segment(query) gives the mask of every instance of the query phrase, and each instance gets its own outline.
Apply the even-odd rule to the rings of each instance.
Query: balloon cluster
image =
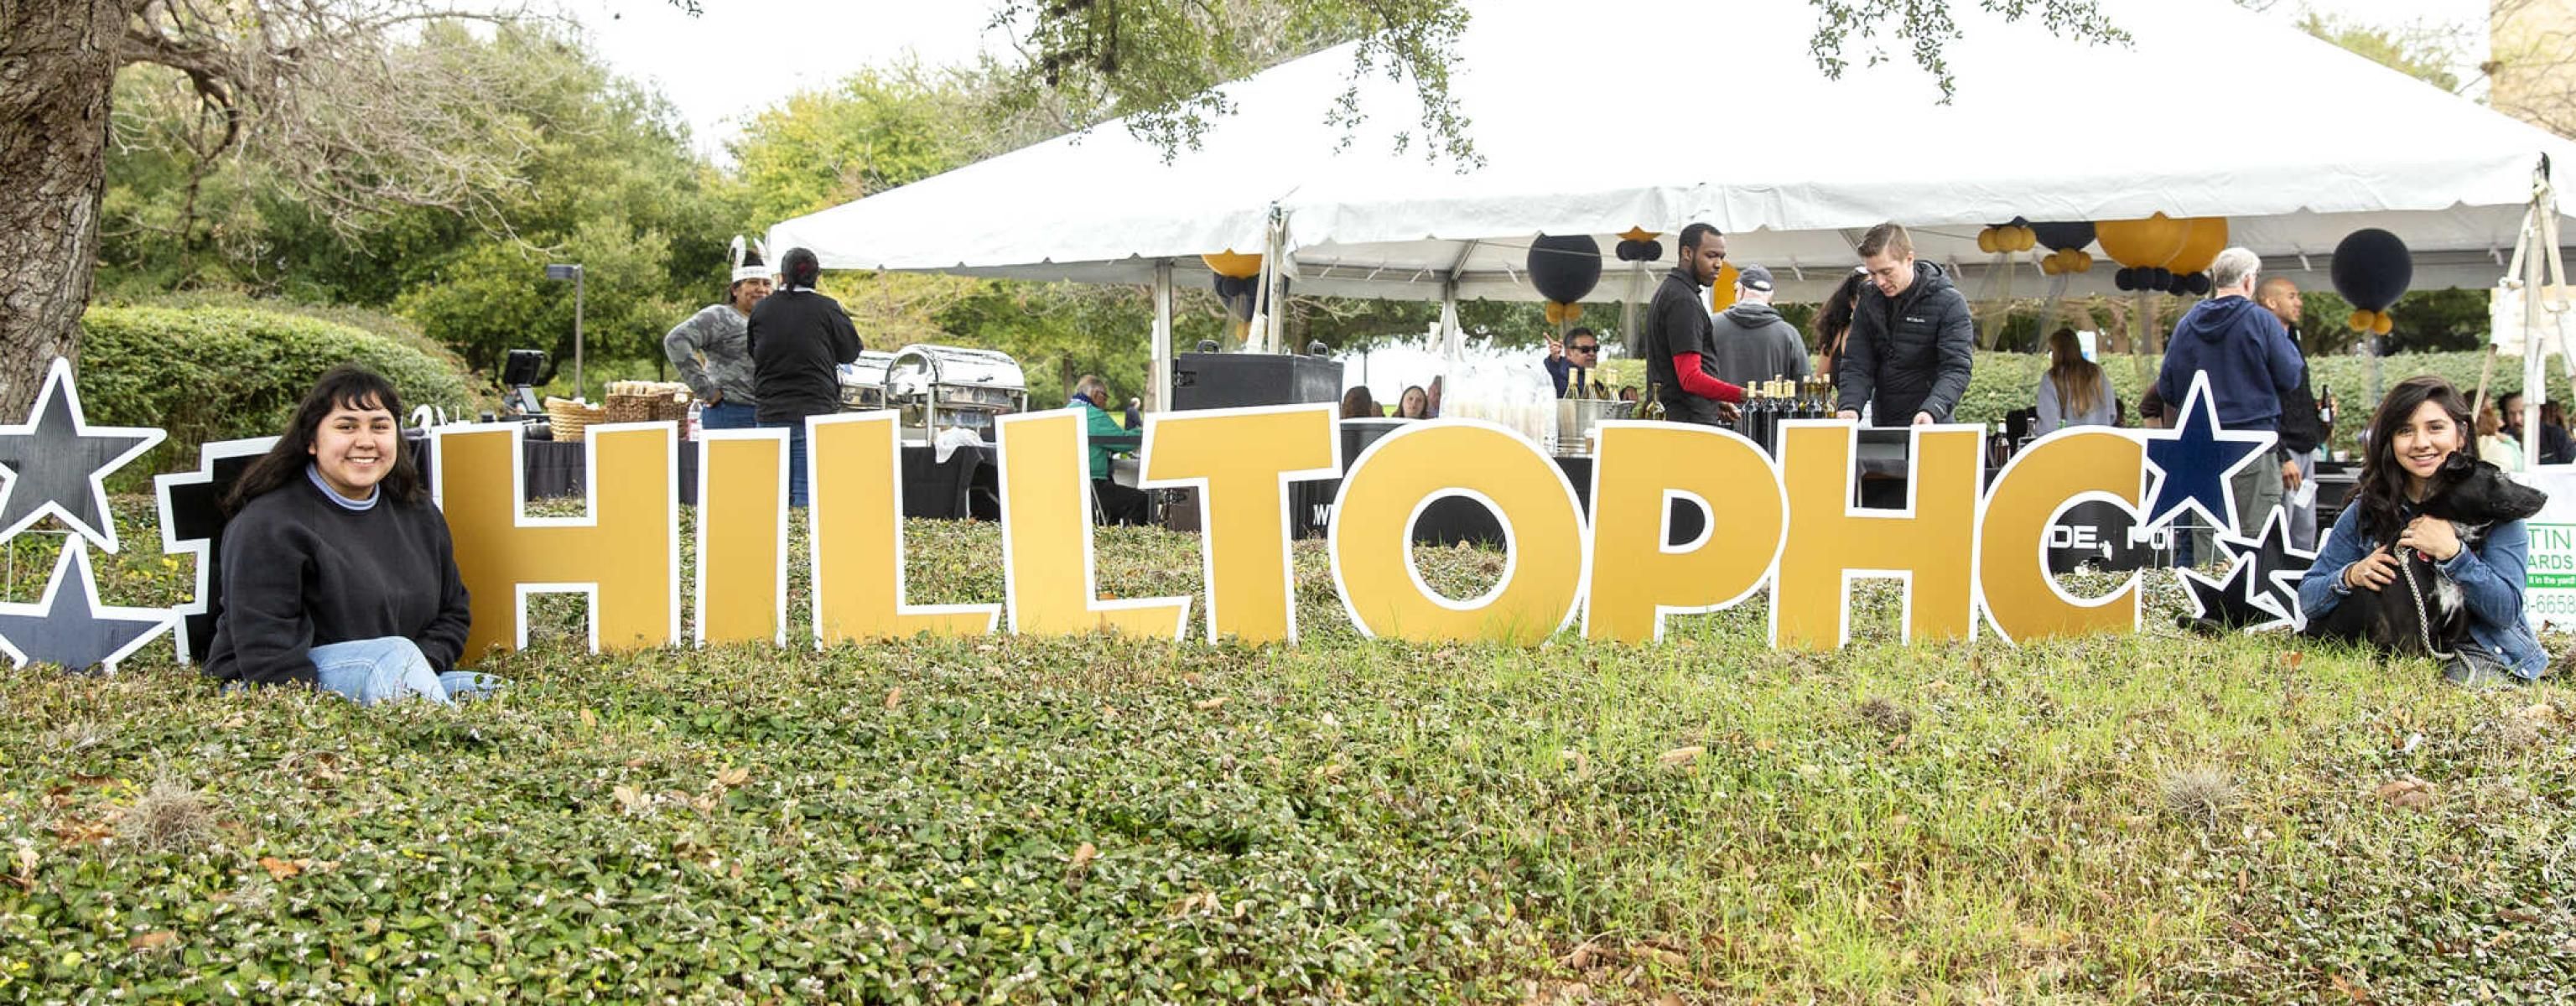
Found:
[[[2389,311],[2411,284],[2411,252],[2400,238],[2388,231],[2372,228],[2353,232],[2338,244],[2331,263],[2330,278],[2338,293],[2356,308],[2347,321],[2351,328],[2380,335],[2390,334],[2394,323]]]
[[[2093,257],[2084,249],[2096,239],[2095,225],[2087,222],[2028,223],[2027,228],[2032,232],[2037,245],[2051,249],[2051,253],[2041,258],[2042,274],[2050,276],[2089,272],[2093,264]]]
[[[1237,318],[1248,321],[1255,312],[1262,260],[1259,254],[1239,254],[1229,251],[1202,255],[1202,260],[1214,274],[1213,290]]]
[[[1660,232],[1647,231],[1641,227],[1634,227],[1618,236],[1622,239],[1614,248],[1618,260],[1626,262],[1652,262],[1660,259],[1663,254],[1662,245],[1656,239]]]
[[[2017,219],[2011,224],[1987,227],[1980,231],[1976,240],[1979,251],[1990,254],[2027,252],[2034,249],[2039,241],[2036,231],[2024,221]]]
[[[2124,267],[2115,274],[2114,285],[2122,291],[2152,291],[2205,296],[2213,287],[2207,271],[2228,242],[2228,222],[2223,218],[2170,218],[2160,213],[2141,220],[2104,221],[2094,226],[2104,252]]]
[[[1589,235],[1538,236],[1531,245],[1526,261],[1531,282],[1546,301],[1546,318],[1552,324],[1563,324],[1580,318],[1583,310],[1578,302],[1596,286],[1603,268],[1598,242]]]

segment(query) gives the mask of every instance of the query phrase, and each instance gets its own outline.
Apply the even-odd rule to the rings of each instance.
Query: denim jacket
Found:
[[[2480,541],[2437,566],[2462,589],[2471,638],[2525,679],[2536,679],[2547,667],[2547,659],[2523,615],[2529,533],[2522,520],[2492,524]],[[2299,587],[2300,606],[2308,619],[2315,619],[2334,609],[2352,590],[2344,583],[2344,572],[2370,550],[2357,529],[2361,506],[2345,507]]]

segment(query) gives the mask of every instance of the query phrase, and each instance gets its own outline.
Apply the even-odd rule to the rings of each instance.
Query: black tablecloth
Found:
[[[992,446],[984,445],[957,448],[946,462],[937,461],[932,447],[905,444],[902,451],[905,517],[956,518],[970,516],[997,520],[999,507]],[[585,452],[582,442],[523,441],[523,495],[527,500],[583,496],[586,487]],[[680,502],[696,505],[698,453],[695,441],[682,441],[678,454]]]

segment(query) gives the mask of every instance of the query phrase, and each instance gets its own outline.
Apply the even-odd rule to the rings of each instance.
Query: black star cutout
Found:
[[[172,622],[169,610],[101,606],[86,547],[78,540],[67,540],[42,600],[36,604],[0,603],[0,647],[21,669],[31,663],[48,663],[79,671],[103,665],[109,670]],[[66,588],[76,579],[77,591]]]
[[[2181,620],[2184,627],[2214,633],[2256,624],[2272,614],[2249,603],[2254,575],[2253,563],[2242,560],[2232,562],[2224,581],[2214,581],[2189,568],[2176,570],[2198,614]]]
[[[2305,620],[2298,601],[2298,585],[2315,561],[2316,552],[2297,550],[2288,544],[2287,513],[2277,506],[2267,514],[2257,538],[2248,540],[2229,534],[2217,537],[2221,546],[2230,557],[2248,559],[2254,574],[2244,599],[2253,606],[2273,616],[2273,620],[2253,627],[2259,628],[2285,623],[2296,629],[2305,629]]]
[[[192,600],[171,609],[180,621],[175,640],[181,662],[194,662],[208,652],[221,602],[221,582],[215,575],[220,563],[222,530],[226,522],[220,503],[252,462],[268,451],[278,438],[267,437],[202,444],[197,471],[157,475],[154,479],[165,555],[195,555],[195,589]]]
[[[165,438],[164,431],[149,428],[91,427],[84,420],[68,361],[58,356],[51,364],[44,387],[25,424],[0,426],[0,472],[9,476],[5,487],[0,487],[0,540],[6,540],[51,513],[107,553],[119,550],[114,525],[109,518],[102,478],[130,462]]]

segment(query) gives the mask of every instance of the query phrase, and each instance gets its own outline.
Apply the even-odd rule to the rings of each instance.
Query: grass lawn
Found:
[[[1826,656],[1769,652],[1760,604],[1685,619],[1663,646],[1421,647],[1356,639],[1310,542],[1296,549],[1305,643],[1297,648],[1009,638],[785,650],[754,646],[581,655],[578,601],[543,606],[536,647],[485,664],[516,683],[502,698],[460,709],[362,708],[307,694],[224,695],[154,645],[114,678],[22,671],[0,694],[0,999],[343,1000],[1638,1002],[2564,1002],[2576,997],[2576,746],[2568,691],[2450,689],[2422,662],[2390,663],[2274,637],[2203,641],[2168,628],[2180,597],[2160,576],[2144,633],[2038,645],[1898,645],[1892,592],[1868,592],[1852,649]],[[999,600],[999,530],[991,524],[914,523],[909,574],[916,601]],[[1124,597],[1185,592],[1199,580],[1195,540],[1151,529],[1100,533],[1101,587]],[[146,500],[119,500],[126,551],[100,565],[107,603],[173,604],[187,591],[187,562],[159,556]],[[1463,595],[1500,572],[1492,552],[1425,550],[1432,582]],[[9,599],[33,600],[51,564],[32,535],[17,542]]]

